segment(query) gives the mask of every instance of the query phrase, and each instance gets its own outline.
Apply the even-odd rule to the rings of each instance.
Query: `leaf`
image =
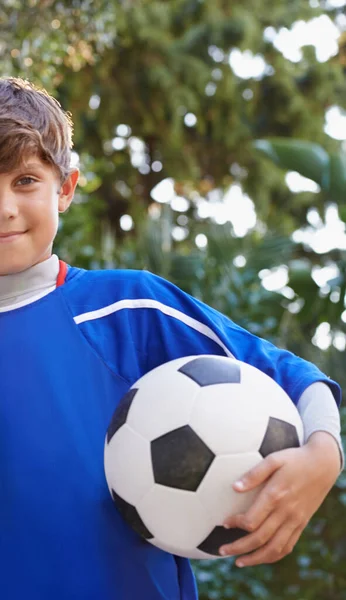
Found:
[[[334,153],[330,155],[330,200],[334,201],[338,204],[346,204],[346,155],[343,151],[338,153]]]
[[[328,153],[320,146],[314,143],[302,140],[292,140],[284,138],[277,138],[273,139],[269,139],[255,140],[254,147],[269,158],[280,167],[286,170],[297,171],[303,176],[311,179],[316,182],[324,189],[328,189],[330,182],[330,159]]]

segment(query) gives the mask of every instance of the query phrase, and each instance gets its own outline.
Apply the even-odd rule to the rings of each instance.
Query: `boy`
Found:
[[[224,316],[187,295],[169,283],[144,271],[87,271],[67,266],[51,253],[60,213],[68,210],[78,179],[78,171],[70,168],[72,121],[50,95],[19,79],[0,78],[0,468],[1,496],[0,529],[0,596],[7,600],[18,600],[23,597],[56,600],[192,600],[196,598],[195,584],[188,561],[165,553],[139,538],[124,522],[112,503],[103,472],[103,447],[105,434],[117,402],[138,378],[157,365],[180,356],[206,353],[232,356],[253,364],[270,375],[287,391],[303,417],[306,437],[305,446],[272,454],[234,486],[240,493],[265,482],[260,496],[246,514],[229,519],[224,526],[248,529],[250,535],[220,549],[220,554],[237,555],[238,567],[276,561],[291,551],[304,528],[333,485],[340,471],[340,424],[336,406],[340,401],[340,388],[312,365],[246,332]]]

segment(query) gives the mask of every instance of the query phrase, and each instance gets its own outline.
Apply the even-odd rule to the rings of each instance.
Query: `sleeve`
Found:
[[[345,463],[345,459],[341,435],[341,428],[340,415],[330,389],[324,383],[316,382],[309,386],[303,393],[298,402],[297,408],[302,420],[304,427],[305,442],[307,442],[310,436],[315,432],[322,431],[329,433],[335,440],[339,448],[341,465],[341,470],[343,470]]]
[[[141,349],[141,372],[146,372],[158,365],[178,357],[201,354],[213,354],[233,357],[256,367],[274,379],[286,392],[296,405],[305,389],[315,382],[323,382],[329,387],[337,404],[341,403],[341,391],[339,385],[324,374],[313,364],[298,357],[289,351],[278,348],[269,342],[254,335],[237,325],[227,317],[185,293],[169,282],[147,272],[142,272],[140,279],[140,297],[137,301],[137,305],[140,310],[132,311],[136,314],[133,322],[132,335],[136,340],[137,347]]]

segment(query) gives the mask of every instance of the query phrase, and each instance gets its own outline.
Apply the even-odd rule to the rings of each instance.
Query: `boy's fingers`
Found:
[[[279,452],[270,455],[253,468],[243,475],[241,479],[232,484],[234,489],[239,492],[244,492],[253,489],[263,483],[276,471],[282,466],[282,460]]]
[[[291,552],[296,542],[298,541],[301,531],[296,529],[291,525],[285,523],[268,542],[261,546],[251,553],[238,556],[235,564],[240,567],[251,566],[262,564],[268,564],[276,562]]]
[[[220,550],[221,555],[239,555],[246,554],[255,550],[267,543],[274,535],[281,525],[281,518],[277,513],[273,513],[261,526],[252,533],[250,533],[244,537],[230,544],[224,545]]]
[[[273,481],[264,486],[263,488],[255,499],[253,503],[249,508],[246,513],[232,516],[224,521],[224,526],[228,528],[235,527],[251,532],[256,531],[273,512],[281,505],[281,521],[285,518],[284,512],[282,510],[282,502],[287,494],[287,490]]]
[[[288,541],[286,548],[286,553],[285,555],[292,553],[292,552],[300,538],[304,529],[304,528],[300,526],[296,528]]]
[[[224,527],[229,528],[237,528],[242,529],[250,533],[256,531],[269,516],[273,510],[273,506],[268,501],[266,495],[262,492],[257,498],[254,503],[245,514],[239,514],[226,519],[224,523]]]
[[[251,554],[239,557],[236,561],[236,565],[240,567],[253,566],[263,564],[268,564],[276,562],[280,560],[290,553],[294,547],[300,536],[301,532],[285,524],[269,542]]]

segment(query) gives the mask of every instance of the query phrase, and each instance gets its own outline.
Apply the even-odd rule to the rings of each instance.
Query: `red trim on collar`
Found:
[[[64,284],[65,282],[68,268],[66,263],[63,261],[59,260],[59,273],[57,278],[56,287],[58,287]]]

